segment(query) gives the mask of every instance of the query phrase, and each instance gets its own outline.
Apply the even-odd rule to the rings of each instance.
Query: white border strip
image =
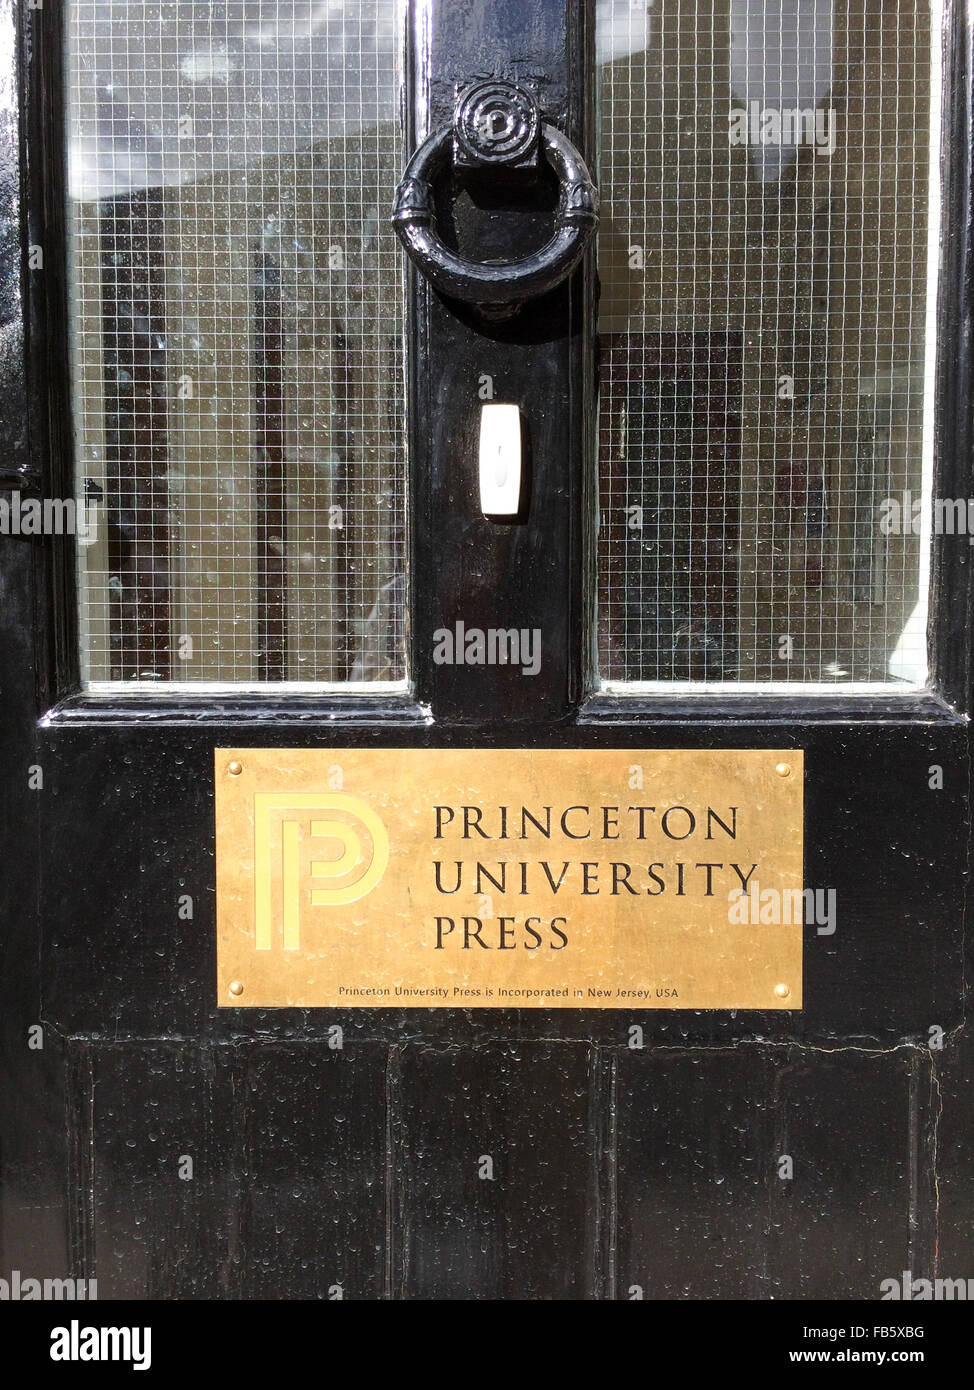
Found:
[[[943,114],[944,17],[942,0],[930,0],[931,43],[930,66],[930,153],[928,198],[926,315],[923,413],[921,465],[921,519],[918,585],[918,607],[911,620],[923,634],[922,663],[917,672],[917,678],[926,681],[929,674],[929,647],[926,637],[930,600],[930,567],[933,538],[933,494],[935,482],[935,401],[939,340],[938,328],[941,267],[941,215],[942,199],[941,154]]]
[[[334,682],[326,683],[287,681],[262,682],[192,681],[98,681],[83,683],[83,693],[101,696],[110,696],[128,693],[166,697],[176,693],[182,694],[230,696],[247,693],[265,694],[276,693],[289,694],[375,696],[393,694],[409,695],[409,681]]]
[[[763,694],[773,696],[791,695],[796,696],[826,694],[834,696],[904,696],[927,692],[928,685],[918,682],[793,682],[783,681],[761,682],[632,682],[613,681],[602,683],[594,693],[596,697],[606,695],[627,697],[646,696],[660,697],[673,694],[696,696],[739,694]]]

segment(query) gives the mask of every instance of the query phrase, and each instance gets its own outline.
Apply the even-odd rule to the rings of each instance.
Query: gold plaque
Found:
[[[219,1003],[225,1006],[800,1009],[802,1001],[803,871],[803,753],[793,750],[292,750],[220,749],[215,753]]]

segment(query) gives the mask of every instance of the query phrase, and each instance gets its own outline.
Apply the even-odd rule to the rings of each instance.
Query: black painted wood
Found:
[[[601,1198],[596,1179],[591,1104],[593,1053],[581,1044],[528,1042],[467,1048],[408,1045],[400,1050],[390,1087],[395,1133],[394,1169],[397,1245],[392,1296],[441,1300],[569,1300],[595,1297],[600,1270],[596,1252]]]
[[[331,1301],[380,1298],[385,1281],[385,1120],[381,1104],[386,1063],[385,1047],[352,1046],[335,1036],[324,1046],[261,1044],[200,1047],[189,1042],[71,1044],[72,1184],[82,1198],[74,1274],[97,1279],[99,1298],[273,1298],[286,1288],[290,1298]]]
[[[486,322],[413,283],[411,305],[413,551],[410,697],[91,699],[78,695],[71,549],[0,539],[0,808],[4,845],[0,1032],[6,1081],[0,1092],[3,1269],[97,1275],[107,1297],[320,1298],[339,1281],[347,1298],[625,1298],[635,1284],[649,1297],[874,1297],[875,1279],[904,1258],[928,1269],[938,1240],[941,1273],[971,1276],[969,1121],[973,1060],[966,1036],[963,954],[969,836],[970,554],[958,546],[937,551],[936,674],[930,695],[906,701],[732,697],[624,702],[593,695],[586,663],[592,493],[592,267],[508,323]],[[804,1014],[471,1011],[219,1011],[215,1009],[212,748],[247,742],[272,746],[802,747],[807,751],[806,880],[839,894],[836,934],[807,938]],[[19,20],[22,142],[9,103],[3,125],[5,196],[16,207],[18,158],[25,193],[20,241],[44,244],[49,274],[4,271],[8,305],[22,292],[28,354],[0,361],[5,403],[27,400],[28,433],[11,405],[13,478],[35,474],[54,495],[70,487],[59,6],[29,11],[2,0],[0,25]],[[411,135],[448,113],[455,83],[502,69],[519,78],[543,75],[545,107],[590,154],[591,5],[578,0],[433,1],[430,49],[412,48]],[[958,6],[949,8],[948,173],[938,433],[941,492],[970,491],[970,33]],[[513,527],[484,522],[474,501],[480,375],[524,409],[531,445],[531,497],[525,520]],[[431,632],[460,618],[469,624],[540,627],[544,654],[541,675],[433,665]],[[461,196],[454,224],[458,243],[502,253],[521,238],[542,238],[550,211],[538,189],[524,209]],[[171,1177],[174,1150],[202,1155],[196,1188]],[[774,1161],[787,1142],[796,1176],[784,1187]],[[495,1180],[475,1177],[482,1153],[495,1157]],[[27,1049],[27,1028],[43,1023],[44,1049]],[[28,768],[43,768],[43,790],[28,791]],[[943,1052],[928,1048],[931,1027],[945,1029]],[[180,894],[194,898],[192,921],[178,916]],[[344,1051],[328,1049],[332,1027],[344,1029]],[[929,788],[932,765],[944,768],[944,789]],[[631,1027],[643,1028],[644,1051],[630,1050]]]
[[[234,1286],[240,1247],[233,1219],[241,1204],[232,1152],[234,1131],[229,1070],[220,1054],[172,1041],[149,1045],[78,1042],[71,1043],[71,1128],[77,1134],[69,1180],[76,1193],[84,1194],[76,1252],[76,1277],[96,1278],[98,1299],[228,1297]]]
[[[65,1128],[65,1069],[63,1048],[57,1032],[45,1019],[39,974],[40,926],[38,910],[41,793],[30,789],[31,769],[39,766],[36,739],[35,589],[33,582],[36,557],[28,540],[0,537],[0,836],[3,840],[0,873],[0,1132],[0,1278],[13,1268],[60,1277],[68,1274],[71,1194],[64,1180],[70,1137]],[[12,254],[11,235],[23,251],[25,207],[21,201],[17,88],[17,6],[10,0],[0,3],[2,119],[0,123],[0,195],[9,226],[1,264],[4,303],[21,315],[27,287],[26,256]],[[22,326],[12,318],[0,362],[4,464],[0,473],[0,488],[28,488],[41,464],[35,450],[28,451],[27,384],[24,367]]]
[[[974,1039],[968,1026],[932,1039],[943,1046],[932,1048],[936,1087],[933,1140],[936,1144],[936,1164],[934,1169],[937,1179],[936,1204],[938,1241],[935,1276],[953,1279],[972,1277],[974,1241],[974,1203],[970,1200],[974,1186],[974,1105],[971,1101],[971,1078],[974,1074]]]
[[[769,1172],[773,1157],[771,1097],[775,1067],[772,1054],[764,1048],[639,1051],[628,1047],[615,1055],[613,1162],[616,1197],[614,1217],[615,1255],[612,1296],[619,1300],[701,1298],[755,1298],[768,1296],[763,1281],[769,1194]]]
[[[542,725],[568,717],[580,692],[582,668],[582,526],[587,422],[594,382],[586,352],[592,279],[591,257],[568,283],[521,308],[514,318],[497,321],[443,298],[410,269],[412,426],[410,436],[413,509],[412,667],[419,697],[432,703],[438,720],[454,725],[478,724],[500,709],[509,723]],[[586,156],[591,142],[591,8],[562,0],[503,1],[486,5],[433,4],[428,44],[421,36],[426,7],[415,5],[414,140],[452,119],[456,93],[475,80],[498,76],[533,86],[544,118],[561,128]],[[456,202],[456,248],[475,259],[515,259],[550,234],[553,201],[531,197],[526,217],[522,183],[492,199],[493,183]],[[477,446],[481,409],[487,398],[520,406],[526,454],[523,513],[516,523],[499,523],[482,516],[478,499]],[[540,634],[541,671],[529,677],[513,666],[436,665],[433,635],[460,622],[467,628],[518,628]]]
[[[775,1128],[769,1196],[768,1287],[777,1297],[879,1300],[882,1282],[908,1268],[929,1278],[936,1241],[934,1189],[936,1111],[931,1054],[923,1044],[880,1052],[849,1045],[829,1053],[787,1051],[778,1058],[772,1098]],[[793,1178],[779,1178],[776,1164],[785,1154],[793,1160]]]
[[[348,1042],[334,1033],[325,1042],[284,1046],[267,1042],[235,1048],[237,1076],[233,1083],[236,1163],[240,1186],[239,1246],[236,1257],[238,1297],[273,1299],[285,1288],[295,1298],[375,1300],[386,1292],[387,1194],[387,1120],[384,1102],[388,1050],[380,1045]]]

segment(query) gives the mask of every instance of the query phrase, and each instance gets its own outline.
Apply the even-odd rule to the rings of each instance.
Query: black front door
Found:
[[[891,1297],[887,1281],[969,1278],[972,1250],[964,953],[969,819],[968,36],[960,9],[880,0],[691,4],[569,0],[174,6],[77,0],[2,13],[16,92],[3,129],[7,205],[1,777],[5,806],[3,1276],[95,1280],[100,1299],[775,1299]],[[464,910],[421,908],[332,887],[366,832],[319,819],[349,794],[381,813],[463,837],[441,868],[479,874]],[[290,793],[315,797],[301,829],[281,829],[262,945],[260,815]],[[590,952],[556,1001],[550,954],[579,922]],[[546,859],[536,840],[590,840],[596,822],[604,843],[629,833],[636,858],[602,848]],[[312,961],[305,921],[321,902],[336,908],[331,943]],[[774,881],[738,854],[750,805]],[[258,989],[226,946],[239,931],[268,967]],[[336,997],[340,951],[362,964],[359,991]],[[304,841],[333,840],[304,886]],[[509,852],[501,806],[528,830]],[[382,829],[365,817],[372,857],[386,863]],[[537,878],[550,910],[525,916]]]

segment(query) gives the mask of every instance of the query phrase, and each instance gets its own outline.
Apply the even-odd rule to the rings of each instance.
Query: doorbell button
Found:
[[[515,516],[520,507],[522,446],[520,411],[518,405],[502,404],[487,404],[482,407],[479,454],[480,503],[484,515],[490,517]]]

